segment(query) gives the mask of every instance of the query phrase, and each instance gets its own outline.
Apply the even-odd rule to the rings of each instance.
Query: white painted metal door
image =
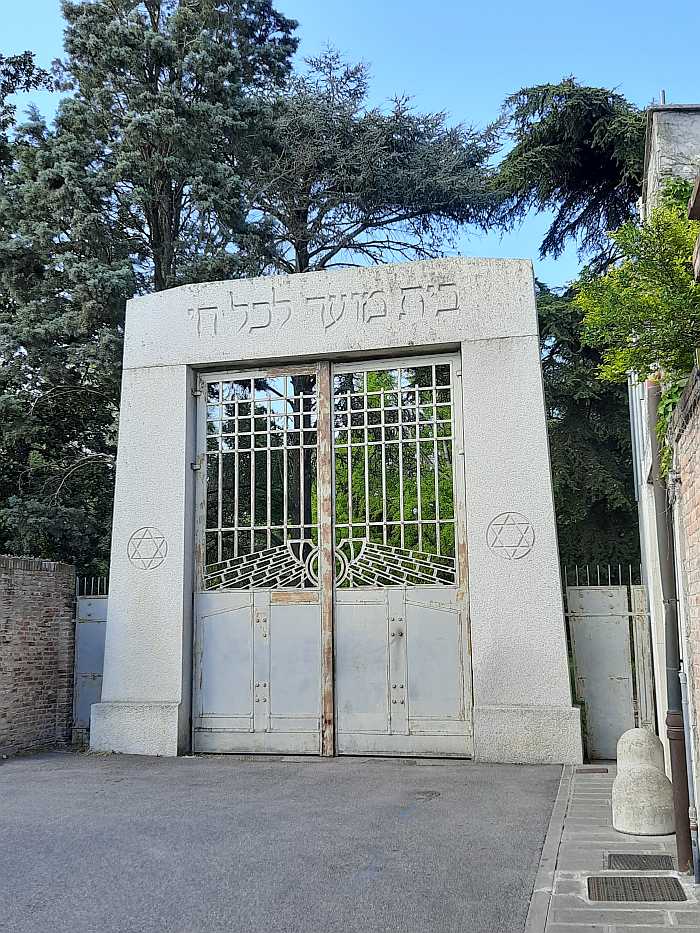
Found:
[[[214,374],[200,376],[199,475],[193,725],[193,750],[203,752],[335,753],[468,756],[472,753],[469,651],[466,614],[466,557],[463,492],[457,463],[462,451],[457,356],[334,367],[324,363],[304,369]]]
[[[458,356],[439,357],[335,366],[333,379],[335,584],[335,669],[336,745],[339,754],[466,756],[472,755],[468,630],[466,616],[466,553],[464,536],[462,471],[457,466],[461,453]]]
[[[588,586],[584,587],[567,587],[567,597],[574,662],[577,699],[585,704],[586,745],[589,759],[615,759],[618,738],[627,730],[635,726],[630,637],[630,619],[626,586]]]

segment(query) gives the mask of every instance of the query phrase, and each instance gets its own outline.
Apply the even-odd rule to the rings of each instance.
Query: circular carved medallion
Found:
[[[151,526],[144,526],[133,533],[127,545],[127,556],[132,565],[141,570],[151,570],[161,565],[167,556],[167,541],[158,528]]]
[[[505,559],[510,560],[518,560],[529,554],[535,544],[535,533],[532,524],[522,513],[511,511],[501,513],[492,519],[487,528],[486,537],[487,545]]]

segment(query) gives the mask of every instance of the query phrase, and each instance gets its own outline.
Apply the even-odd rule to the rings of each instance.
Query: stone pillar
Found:
[[[581,761],[580,713],[571,703],[566,642],[538,340],[536,332],[530,335],[462,342],[462,356],[469,579],[469,606],[473,662],[475,757],[479,760],[575,763]]]
[[[91,707],[91,749],[140,754],[174,755],[189,748],[189,720],[191,689],[192,559],[193,485],[191,463],[194,459],[193,401],[187,366],[124,369],[119,436],[102,702]]]

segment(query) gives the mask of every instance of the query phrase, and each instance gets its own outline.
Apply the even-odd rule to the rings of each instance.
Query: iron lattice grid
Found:
[[[335,374],[332,396],[335,552],[335,581],[339,586],[451,585],[456,579],[455,545],[453,368],[449,361],[419,365],[374,367]],[[214,378],[206,384],[206,551],[205,588],[301,587],[318,585],[318,394],[315,374]]]

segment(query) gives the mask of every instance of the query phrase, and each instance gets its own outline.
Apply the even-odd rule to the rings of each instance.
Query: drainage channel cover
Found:
[[[632,902],[685,901],[686,897],[680,884],[676,878],[663,877],[627,876],[597,876],[588,878],[588,896],[591,901]]]
[[[665,854],[643,854],[621,853],[609,853],[607,868],[620,871],[657,871],[674,870],[674,865],[672,856]]]

